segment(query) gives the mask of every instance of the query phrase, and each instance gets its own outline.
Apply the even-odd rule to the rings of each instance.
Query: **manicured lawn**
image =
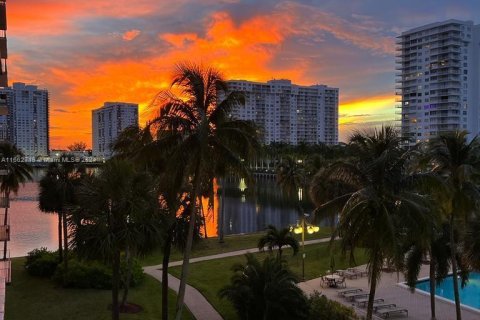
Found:
[[[246,249],[257,247],[258,240],[263,234],[263,232],[251,234],[226,236],[224,238],[224,243],[219,243],[217,237],[214,237],[202,240],[194,246],[192,253],[192,257],[198,257]],[[157,251],[141,259],[140,263],[144,266],[158,265],[162,263],[163,255],[161,251],[157,249]],[[304,239],[309,240],[318,239],[328,237],[331,235],[331,228],[322,227],[319,232],[312,235],[306,234]],[[183,255],[179,251],[174,249],[172,252],[170,260],[171,262],[181,260]],[[300,242],[301,240],[301,235],[295,235]]]
[[[245,263],[244,255],[227,258],[195,263],[191,264],[188,283],[198,289],[221,314],[226,319],[238,319],[232,305],[227,300],[218,298],[218,291],[229,282],[232,275],[231,267],[236,263]],[[306,254],[305,269],[305,273],[306,279],[312,279],[324,274],[330,267],[331,261],[329,253],[328,244],[316,244],[305,247]],[[286,249],[284,253],[290,267],[300,278],[302,269],[301,252],[296,256],[291,257],[291,249]],[[335,269],[346,269],[349,265],[348,260],[343,259],[339,251],[337,249],[334,256]],[[356,255],[356,260],[357,264],[363,264],[367,261],[363,252],[358,251]],[[176,277],[180,277],[181,267],[170,268],[170,273]],[[267,255],[267,253],[255,253],[260,260]]]
[[[44,319],[49,320],[104,320],[111,319],[111,315],[107,307],[111,301],[111,292],[107,290],[66,289],[58,288],[49,280],[32,277],[25,272],[23,268],[24,258],[13,259],[12,266],[12,284],[7,286],[6,299],[6,312],[5,319],[14,320]],[[140,287],[131,290],[129,301],[140,305],[145,309],[141,312],[134,315],[121,314],[121,319],[138,320],[161,319],[161,283],[148,276]],[[170,318],[174,318],[176,294],[171,290],[169,297],[169,305]],[[184,314],[184,319],[194,319],[188,310]]]

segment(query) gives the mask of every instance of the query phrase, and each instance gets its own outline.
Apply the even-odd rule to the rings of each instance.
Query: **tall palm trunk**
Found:
[[[11,194],[7,191],[5,191],[5,197],[6,201],[5,208],[4,222],[4,226],[6,226],[8,223],[8,214],[9,198],[9,194]],[[4,260],[6,260],[7,256],[7,242],[9,241],[4,241],[3,259]]]
[[[64,249],[63,247],[64,259],[63,259],[65,270],[65,275],[67,274],[68,268],[68,231],[67,218],[66,211],[64,210],[62,210],[62,215],[63,231],[63,235]]]
[[[120,251],[117,249],[115,249],[113,257],[112,268],[112,320],[119,320],[119,298],[120,276]]]
[[[454,233],[454,216],[451,212],[450,225],[450,245],[451,255],[452,273],[454,292],[455,303],[456,311],[456,319],[459,320],[462,318],[461,313],[458,280],[457,262],[456,257],[456,247]]]
[[[163,252],[162,271],[162,320],[168,320],[168,291],[169,287],[168,284],[168,268],[170,257],[171,248],[173,237],[174,227],[174,223],[168,232],[168,233]]]
[[[184,305],[184,301],[186,286],[186,281],[188,276],[189,266],[189,260],[191,252],[193,241],[193,237],[197,213],[197,208],[196,204],[197,200],[197,194],[199,193],[200,181],[200,167],[201,159],[199,158],[197,163],[194,177],[193,190],[190,196],[190,217],[188,233],[187,239],[182,266],[182,271],[180,281],[179,289],[177,298],[176,313],[176,320],[181,320]]]
[[[208,238],[206,223],[206,219],[205,212],[203,207],[203,203],[201,203],[200,210],[202,222],[203,222],[204,234],[205,239],[209,239]]]
[[[430,290],[430,294],[431,314],[431,320],[436,320],[435,294],[436,288],[435,264],[435,262],[434,258],[432,254],[432,249],[430,252],[430,268],[429,272]]]
[[[127,301],[129,290],[131,280],[132,268],[131,253],[128,244],[125,250],[126,269],[126,273],[125,277],[123,294],[121,304],[121,308],[125,308]]]
[[[221,189],[222,187],[221,194],[221,210],[219,210],[218,219],[217,217],[218,229],[218,239],[220,243],[224,243],[224,227],[225,207],[225,178],[223,178],[219,181],[221,181]]]
[[[378,259],[377,254],[375,254],[371,271],[370,278],[370,290],[368,303],[367,308],[367,314],[366,318],[367,320],[371,320],[372,319],[373,311],[373,306],[377,284],[378,274],[380,270],[383,259]]]
[[[59,263],[62,263],[63,261],[63,239],[62,235],[63,233],[62,214],[61,212],[58,212],[58,249],[59,259]]]

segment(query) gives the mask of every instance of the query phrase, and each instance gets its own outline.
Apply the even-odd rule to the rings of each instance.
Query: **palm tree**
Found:
[[[146,174],[136,172],[133,165],[123,160],[115,159],[106,162],[98,176],[86,177],[82,185],[77,192],[79,207],[75,212],[72,227],[72,243],[80,257],[91,259],[101,258],[112,264],[112,319],[118,320],[120,311],[119,294],[121,278],[120,273],[120,262],[121,252],[126,252],[129,256],[150,251],[155,248],[162,240],[161,217],[158,211],[158,196],[151,180]],[[125,290],[128,290],[128,283],[124,283]],[[127,300],[125,291],[123,300]]]
[[[478,231],[480,228],[480,215],[477,211],[472,218],[472,220],[467,224],[465,233],[465,237],[463,245],[464,248],[463,257],[466,262],[472,268],[476,270],[480,270],[480,235]]]
[[[376,129],[371,133],[356,133],[350,139],[350,146],[355,149],[356,160],[348,162],[342,161],[333,164],[318,173],[311,185],[311,195],[317,206],[317,217],[325,213],[330,214],[340,212],[340,220],[332,236],[332,242],[337,235],[341,238],[340,242],[343,252],[350,251],[350,260],[354,263],[354,250],[358,247],[365,248],[368,261],[368,270],[370,289],[367,311],[367,320],[372,319],[373,303],[377,284],[384,261],[389,260],[400,266],[399,255],[400,245],[406,234],[405,229],[416,234],[424,232],[426,216],[423,197],[406,187],[405,164],[406,157],[400,146],[401,141],[394,129],[388,126]]]
[[[270,225],[265,229],[267,230],[266,234],[262,236],[259,240],[258,245],[258,250],[262,251],[266,245],[271,253],[274,248],[278,248],[278,257],[281,258],[282,256],[282,247],[289,246],[293,249],[293,255],[297,254],[299,249],[299,245],[298,241],[291,233],[289,228],[285,228],[279,231],[274,225]]]
[[[290,156],[285,156],[279,164],[276,169],[276,179],[278,184],[282,190],[288,197],[295,198],[297,205],[297,209],[299,214],[303,219],[304,212],[301,203],[303,199],[303,194],[307,185],[307,179],[306,174],[304,168],[303,162],[297,162],[294,158]]]
[[[165,149],[164,141],[155,141],[152,136],[151,123],[142,129],[137,126],[128,127],[121,133],[112,146],[115,153],[115,157],[131,161],[138,170],[143,170],[148,174],[156,178],[157,187],[160,195],[159,208],[162,213],[161,219],[164,229],[164,239],[162,249],[163,253],[162,266],[162,319],[168,320],[168,307],[169,287],[168,274],[171,251],[173,246],[183,252],[185,247],[189,224],[188,219],[188,202],[186,192],[171,192],[168,187],[169,182],[166,176],[165,165],[167,157],[167,153]],[[200,238],[197,227],[195,228],[194,239]]]
[[[410,167],[411,173],[412,187],[416,189],[419,193],[427,196],[431,219],[426,221],[428,225],[426,232],[419,234],[409,233],[410,236],[400,253],[401,257],[405,256],[405,273],[406,281],[412,291],[414,291],[422,265],[428,256],[429,261],[429,277],[431,316],[432,320],[436,319],[436,310],[435,303],[436,285],[445,279],[448,275],[450,264],[449,228],[448,224],[447,213],[449,206],[444,200],[444,194],[448,192],[443,183],[441,177],[431,173],[429,164],[428,147],[427,143],[421,143],[416,146],[412,152]]]
[[[115,156],[124,159],[128,159],[134,163],[137,166],[146,170],[152,170],[162,168],[158,164],[159,159],[158,152],[152,146],[153,139],[150,124],[143,128],[136,126],[130,126],[124,129],[115,140],[112,146]]]
[[[476,137],[469,142],[467,140],[467,132],[463,131],[442,135],[430,141],[428,154],[432,172],[442,177],[448,192],[443,195],[448,208],[447,215],[448,215],[450,231],[450,250],[454,292],[457,320],[461,320],[461,312],[459,292],[457,277],[458,273],[457,256],[457,240],[455,234],[458,226],[465,226],[467,222],[471,219],[472,213],[479,208],[478,200],[480,197],[480,192],[475,184],[478,182],[479,173],[478,169],[480,162],[479,144]]]
[[[240,319],[307,319],[308,315],[308,310],[307,300],[301,289],[296,286],[298,280],[294,274],[289,270],[285,262],[280,259],[272,257],[266,257],[262,263],[257,260],[253,254],[248,253],[245,257],[247,261],[245,265],[237,264],[232,267],[234,274],[231,279],[231,283],[220,290],[219,295],[221,298],[225,298],[232,302]]]
[[[15,159],[23,157],[23,153],[14,145],[7,142],[0,142],[0,155],[6,160],[1,163],[1,169],[5,171],[6,174],[0,176],[0,192],[4,194],[5,204],[4,225],[8,225],[8,213],[10,194],[12,193],[17,194],[21,183],[23,185],[25,182],[32,179],[31,174],[32,170],[31,166],[24,162],[15,161]],[[7,256],[7,241],[4,241],[3,259],[5,260]]]
[[[188,194],[184,192],[179,195],[182,199],[175,199],[169,198],[169,194],[165,193],[161,195],[162,200],[161,205],[166,214],[165,214],[163,223],[166,229],[163,245],[162,274],[162,320],[168,320],[168,295],[169,291],[168,280],[168,274],[171,251],[172,247],[176,248],[183,253],[185,249],[189,227],[189,222],[188,217],[190,216],[189,209],[189,201],[187,198]],[[200,241],[201,234],[197,223],[197,226],[194,230],[194,242]]]
[[[40,189],[39,206],[42,211],[47,212],[57,212],[59,216],[58,222],[59,224],[59,254],[63,254],[62,260],[67,271],[68,267],[69,237],[68,221],[69,209],[75,202],[75,187],[79,182],[81,177],[84,173],[84,166],[77,167],[74,163],[68,162],[54,163],[50,164],[45,175],[40,182]],[[60,249],[62,237],[63,239],[63,250]],[[67,157],[66,154],[61,157]]]
[[[59,262],[61,263],[63,260],[63,239],[62,235],[63,233],[62,214],[63,200],[62,193],[57,191],[57,180],[56,176],[52,171],[51,165],[47,170],[46,175],[40,180],[39,185],[39,207],[42,212],[57,213],[58,217],[58,246]]]
[[[159,144],[172,147],[165,149],[170,150],[168,167],[171,174],[171,186],[178,191],[185,180],[191,185],[190,198],[190,214],[189,221],[196,222],[199,205],[199,200],[202,190],[202,184],[208,184],[216,176],[231,171],[238,172],[241,176],[249,177],[247,165],[249,160],[258,144],[256,137],[256,128],[249,122],[231,119],[229,115],[232,108],[243,103],[243,96],[237,92],[229,92],[226,83],[218,71],[189,64],[179,64],[172,85],[179,89],[181,98],[171,93],[167,93],[162,96],[162,106],[159,116],[154,122],[158,129]],[[192,245],[195,223],[190,223],[183,261],[177,304],[177,310],[176,319],[180,320],[182,316],[185,288],[189,267],[189,261]]]
[[[444,280],[448,275],[450,264],[449,229],[448,225],[443,225],[437,226],[433,225],[429,233],[422,235],[411,235],[417,238],[407,247],[406,257],[405,274],[407,284],[413,292],[417,282],[420,270],[426,256],[428,255],[429,259],[429,273],[430,293],[431,315],[432,320],[436,319],[435,295],[436,288],[436,284]]]

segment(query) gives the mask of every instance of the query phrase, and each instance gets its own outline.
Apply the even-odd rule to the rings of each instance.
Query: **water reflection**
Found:
[[[295,200],[289,199],[283,195],[280,189],[272,179],[258,179],[255,186],[255,193],[247,189],[244,181],[230,179],[225,182],[225,205],[223,218],[221,214],[221,190],[214,200],[213,208],[209,211],[207,199],[203,202],[205,215],[205,227],[202,231],[210,237],[218,234],[219,225],[223,227],[225,235],[257,232],[264,230],[266,226],[271,224],[279,228],[297,224],[299,218]],[[55,250],[57,246],[57,216],[53,214],[47,214],[40,211],[38,207],[38,182],[29,182],[20,189],[18,196],[13,197],[10,210],[11,238],[9,245],[10,253],[12,257],[24,255],[35,248],[44,247]],[[304,191],[302,206],[303,212],[310,212],[314,209],[308,201]],[[36,172],[36,181],[41,177],[41,173]],[[222,218],[223,224],[219,222],[218,217]]]
[[[290,199],[286,197],[273,179],[258,179],[254,187],[256,192],[251,192],[247,189],[244,181],[233,179],[225,181],[225,201],[224,216],[220,215],[223,220],[223,230],[225,235],[234,234],[250,233],[264,230],[270,224],[280,228],[286,227],[296,224],[299,219],[297,205],[295,199]],[[207,224],[208,236],[218,234],[218,223]],[[313,207],[305,198],[305,194],[302,193],[303,200],[301,206],[304,212],[311,212]],[[219,217],[218,210],[221,210],[221,191],[215,202],[220,204],[220,206],[215,206],[215,217]]]
[[[38,183],[34,182],[27,182],[25,186],[20,188],[18,196],[13,196],[10,206],[9,212],[11,229],[11,239],[8,245],[11,257],[25,256],[30,251],[36,248],[43,247],[55,250],[57,246],[57,217],[53,214],[47,214],[40,211],[38,207]]]

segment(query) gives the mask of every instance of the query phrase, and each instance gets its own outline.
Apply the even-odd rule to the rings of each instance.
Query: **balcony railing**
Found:
[[[11,263],[10,254],[9,250],[7,250],[5,256],[4,254],[5,250],[0,250],[0,279],[3,278],[7,284],[12,282],[11,281]]]
[[[10,241],[10,227],[7,223],[7,225],[0,225],[0,241]]]
[[[5,197],[0,197],[0,208],[8,208],[10,207],[9,203],[10,204],[9,198]]]

